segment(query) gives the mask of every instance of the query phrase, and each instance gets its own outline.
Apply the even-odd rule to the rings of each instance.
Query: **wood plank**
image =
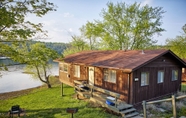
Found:
[[[121,114],[124,114],[135,111],[137,110],[134,108],[129,108],[131,109],[127,109],[123,111],[120,111]]]
[[[129,114],[125,115],[125,118],[130,118],[139,114],[138,112],[136,112]]]

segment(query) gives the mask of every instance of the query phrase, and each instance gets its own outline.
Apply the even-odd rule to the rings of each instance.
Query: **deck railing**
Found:
[[[111,96],[115,98],[113,102],[114,102],[115,106],[116,107],[117,107],[117,103],[119,98],[120,98],[120,94],[114,92],[104,89],[91,85],[87,84],[87,82],[80,81],[76,80],[74,80],[74,85],[82,85],[88,87],[90,90],[90,94],[92,98],[93,96],[94,91],[97,91],[105,94],[109,96]]]

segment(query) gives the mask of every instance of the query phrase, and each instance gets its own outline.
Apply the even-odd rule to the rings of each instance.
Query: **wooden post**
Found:
[[[93,97],[93,87],[91,87],[91,97]]]
[[[146,101],[144,101],[142,102],[144,114],[144,118],[147,118],[146,105]]]
[[[115,95],[115,106],[117,109],[117,97]]]
[[[61,83],[61,95],[63,98],[63,83]]]
[[[176,106],[175,95],[172,95],[172,100],[173,112],[173,117],[176,118],[177,118],[176,110]]]

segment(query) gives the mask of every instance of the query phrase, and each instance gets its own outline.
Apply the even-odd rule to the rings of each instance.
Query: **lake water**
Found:
[[[26,66],[24,65],[16,65],[12,66],[8,66],[8,71],[1,71],[2,75],[2,77],[0,77],[0,93],[2,93],[14,91],[26,89],[35,87],[39,86],[43,84],[40,80],[34,79],[31,77],[31,75],[23,73],[23,68]],[[58,71],[58,63],[54,63],[52,64],[53,66],[51,70],[50,74],[54,75],[58,75],[59,74]]]

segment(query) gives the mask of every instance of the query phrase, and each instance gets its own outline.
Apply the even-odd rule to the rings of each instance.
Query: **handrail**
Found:
[[[86,83],[80,82],[82,81],[74,80],[75,85],[76,84],[79,84],[90,88],[91,89],[91,93],[90,91],[92,98],[93,96],[93,94],[94,90],[104,93],[111,96],[115,97],[115,107],[117,107],[117,103],[116,105],[117,101],[117,100],[120,96],[120,94],[114,92],[104,89],[94,86],[90,85]]]

